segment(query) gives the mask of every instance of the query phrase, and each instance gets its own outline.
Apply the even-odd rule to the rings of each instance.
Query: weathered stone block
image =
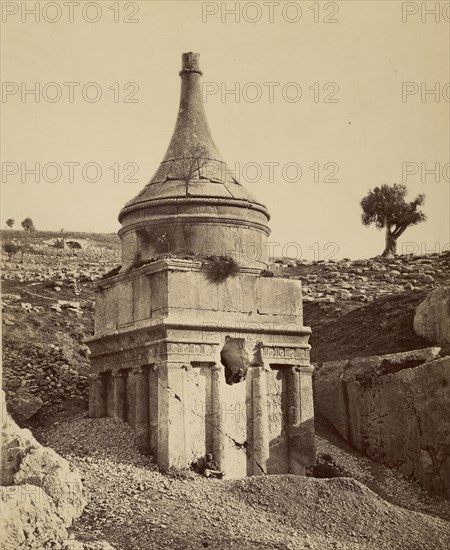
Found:
[[[414,329],[417,334],[432,342],[443,344],[450,344],[450,286],[434,289],[421,304],[417,307],[414,319]]]

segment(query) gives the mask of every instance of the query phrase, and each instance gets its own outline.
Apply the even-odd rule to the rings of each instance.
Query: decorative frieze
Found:
[[[172,354],[189,355],[205,355],[209,356],[214,353],[214,346],[209,344],[189,343],[176,343],[172,342],[167,344],[167,352]]]
[[[263,358],[271,359],[294,360],[304,362],[309,362],[310,354],[309,349],[302,348],[298,347],[292,347],[270,346],[265,345],[262,349],[262,354]]]

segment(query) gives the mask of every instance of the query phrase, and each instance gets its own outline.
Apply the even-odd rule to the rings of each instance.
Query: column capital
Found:
[[[265,365],[256,365],[254,366],[250,366],[247,370],[247,374],[250,374],[260,376],[266,372],[270,371],[270,367],[269,367]]]
[[[314,372],[314,366],[310,365],[307,366],[305,365],[301,366],[298,366],[296,367],[300,373],[311,374]]]
[[[133,375],[146,374],[150,368],[149,365],[145,365],[147,366],[136,366],[132,368],[132,373]]]
[[[213,362],[205,362],[204,364],[208,366],[212,371],[217,372],[221,372],[224,368],[224,367],[221,363]]]
[[[118,370],[112,371],[112,377],[115,378],[125,378],[127,375],[125,371],[120,369]]]

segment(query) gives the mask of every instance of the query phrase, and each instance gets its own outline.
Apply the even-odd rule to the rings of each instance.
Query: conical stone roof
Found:
[[[208,124],[202,99],[201,80],[202,73],[199,67],[199,54],[189,52],[182,55],[181,84],[181,95],[177,121],[172,138],[164,158],[154,176],[142,191],[124,206],[119,215],[123,227],[119,233],[122,239],[131,232],[137,232],[136,254],[141,258],[150,253],[158,254],[162,252],[147,244],[153,239],[149,233],[153,227],[155,234],[164,233],[167,244],[165,253],[177,253],[181,250],[201,254],[204,250],[199,250],[201,236],[198,230],[201,225],[206,236],[226,242],[231,240],[236,249],[236,241],[243,238],[246,243],[253,242],[249,230],[260,233],[254,242],[261,244],[261,238],[266,238],[269,233],[267,225],[269,214],[265,206],[260,203],[235,179],[235,175],[224,162],[215,144]],[[175,226],[182,224],[186,230],[180,232]],[[161,231],[166,223],[167,231]],[[177,244],[176,237],[182,237]],[[219,232],[217,224],[222,225]]]

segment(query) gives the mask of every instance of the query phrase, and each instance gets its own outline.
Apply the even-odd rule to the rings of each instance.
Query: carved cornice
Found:
[[[124,216],[141,209],[149,209],[161,206],[174,205],[178,206],[183,205],[196,205],[227,206],[254,210],[260,212],[266,216],[268,221],[270,219],[270,215],[266,207],[262,204],[245,200],[232,198],[210,197],[174,197],[172,198],[156,199],[139,202],[126,206],[120,211],[118,219],[121,223]]]
[[[131,269],[128,271],[103,279],[98,280],[94,284],[94,289],[104,289],[113,286],[119,282],[139,277],[143,275],[148,275],[162,271],[189,271],[198,272],[202,271],[202,260],[198,260],[173,257],[174,258],[165,258],[157,259],[140,267]],[[240,266],[238,272],[248,275],[259,275],[261,271],[260,268]]]

